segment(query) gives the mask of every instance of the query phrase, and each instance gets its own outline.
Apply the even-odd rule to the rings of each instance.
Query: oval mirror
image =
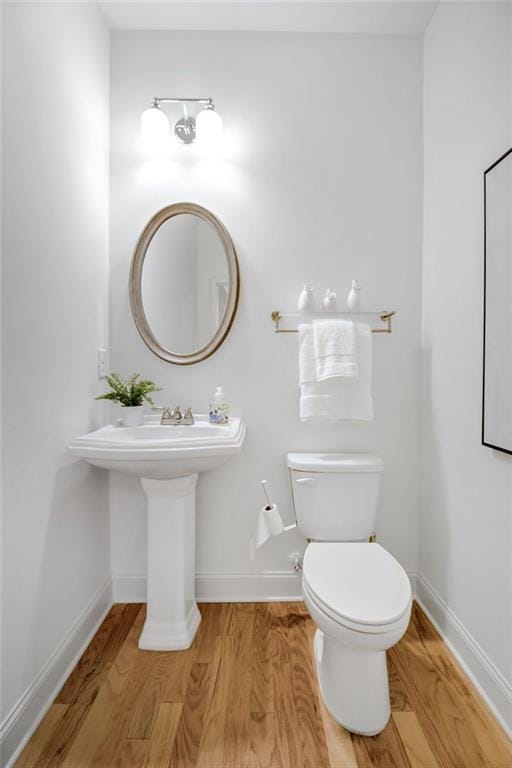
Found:
[[[153,216],[141,234],[133,255],[130,272],[130,302],[135,324],[144,342],[159,357],[174,364],[185,365],[196,363],[210,356],[224,341],[234,320],[239,296],[239,268],[235,249],[229,233],[219,219],[207,209],[193,203],[178,203],[166,207]]]

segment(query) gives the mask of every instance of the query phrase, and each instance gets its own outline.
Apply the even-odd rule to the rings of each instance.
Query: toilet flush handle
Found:
[[[315,481],[314,482],[314,478],[310,477],[307,477],[303,478],[298,478],[296,479],[296,483],[309,485],[313,485]]]

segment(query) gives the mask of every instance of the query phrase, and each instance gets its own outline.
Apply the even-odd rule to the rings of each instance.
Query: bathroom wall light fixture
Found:
[[[174,136],[182,144],[189,145],[197,141],[204,145],[210,146],[219,142],[222,135],[222,119],[216,111],[211,98],[189,98],[155,97],[152,105],[141,114],[141,134],[144,145],[148,150],[159,150],[167,143],[170,129],[168,117],[160,106],[167,103],[182,105],[183,115],[176,123],[174,127]],[[195,118],[190,115],[189,108],[190,104],[203,106]]]

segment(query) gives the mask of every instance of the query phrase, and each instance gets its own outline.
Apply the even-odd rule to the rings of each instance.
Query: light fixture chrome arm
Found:
[[[154,97],[153,104],[154,106],[158,106],[162,103],[194,103],[209,104],[213,104],[213,100],[210,98],[192,98],[170,97]]]

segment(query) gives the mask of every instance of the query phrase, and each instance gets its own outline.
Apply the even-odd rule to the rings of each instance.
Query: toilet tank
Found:
[[[368,541],[375,527],[383,462],[381,458],[373,454],[339,453],[289,453],[287,459],[290,475],[293,500],[298,527],[304,537],[318,541]]]

